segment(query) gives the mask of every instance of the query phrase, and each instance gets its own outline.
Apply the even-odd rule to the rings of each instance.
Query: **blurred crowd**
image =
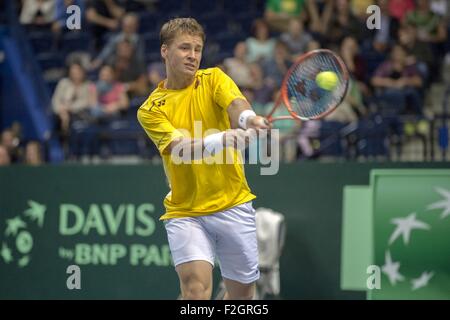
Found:
[[[218,12],[231,5],[240,10],[247,5],[225,0],[212,5],[213,1],[180,1],[179,5],[168,9],[167,1],[147,0],[22,0],[18,17],[30,34],[51,33],[50,51],[65,51],[68,37],[77,32],[66,28],[67,8],[76,4],[81,10],[82,26],[88,25],[88,37],[81,40],[79,47],[65,55],[62,65],[66,71],[64,75],[56,74],[55,84],[51,89],[55,132],[65,149],[67,156],[82,152],[75,145],[74,138],[93,126],[108,126],[129,116],[134,117],[135,110],[165,76],[165,68],[159,57],[159,28],[162,22],[163,10],[182,15],[185,8],[194,8],[198,2],[214,7],[214,11],[199,13],[199,22],[206,21],[207,41],[204,52],[204,67],[219,66],[237,83],[258,114],[267,114],[273,106],[284,75],[296,58],[308,51],[320,48],[327,48],[335,51],[343,58],[351,74],[350,88],[342,105],[322,121],[309,121],[301,125],[294,121],[281,121],[276,123],[276,128],[280,129],[283,159],[287,162],[316,156],[314,141],[327,126],[327,121],[339,127],[370,118],[375,112],[393,116],[408,115],[427,120],[429,116],[424,109],[424,101],[427,90],[433,83],[442,81],[442,72],[446,59],[450,63],[448,32],[449,28],[450,4],[445,0],[285,0],[248,1],[254,5],[243,18],[217,22]],[[2,131],[0,150],[0,164],[17,162],[38,163],[43,162],[43,146],[33,140],[23,145],[17,125]],[[381,29],[369,30],[367,20],[372,13],[367,13],[367,8],[374,4],[378,5],[381,13]],[[196,11],[192,9],[189,14],[196,18]],[[238,30],[233,24],[236,20],[240,22]],[[216,32],[212,32],[217,23],[221,24]],[[282,115],[285,111],[280,108],[277,115]],[[225,42],[231,39],[231,46]]]

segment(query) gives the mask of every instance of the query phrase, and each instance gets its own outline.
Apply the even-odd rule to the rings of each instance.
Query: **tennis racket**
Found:
[[[324,49],[318,49],[307,53],[299,57],[286,73],[282,83],[279,96],[275,103],[273,108],[266,118],[269,122],[280,120],[294,119],[300,121],[319,119],[327,115],[337,108],[346,96],[349,80],[349,73],[345,64],[340,57],[330,50]],[[333,71],[337,77],[337,83],[332,90],[327,90],[320,87],[316,81],[316,77],[320,72]],[[286,107],[290,115],[273,117],[274,113],[282,104]]]

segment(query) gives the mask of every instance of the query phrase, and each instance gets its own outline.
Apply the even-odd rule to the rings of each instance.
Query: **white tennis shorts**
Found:
[[[168,237],[170,249],[175,266],[187,262],[197,260],[203,260],[209,262],[213,267],[216,255],[217,255],[222,277],[246,284],[251,283],[259,279],[257,238],[256,234],[255,211],[252,206],[252,202],[248,202],[223,211],[206,216],[183,218],[173,218],[164,222]]]

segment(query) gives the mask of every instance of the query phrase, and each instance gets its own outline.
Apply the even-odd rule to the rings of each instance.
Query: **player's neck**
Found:
[[[164,83],[164,87],[167,89],[174,90],[178,90],[186,88],[193,83],[194,79],[194,77],[188,76],[175,76],[168,74],[167,78]]]

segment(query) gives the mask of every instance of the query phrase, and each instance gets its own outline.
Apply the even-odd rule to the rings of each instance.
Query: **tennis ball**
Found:
[[[337,87],[339,79],[336,73],[332,71],[325,71],[317,74],[316,78],[316,82],[319,87],[323,89],[331,91]]]

